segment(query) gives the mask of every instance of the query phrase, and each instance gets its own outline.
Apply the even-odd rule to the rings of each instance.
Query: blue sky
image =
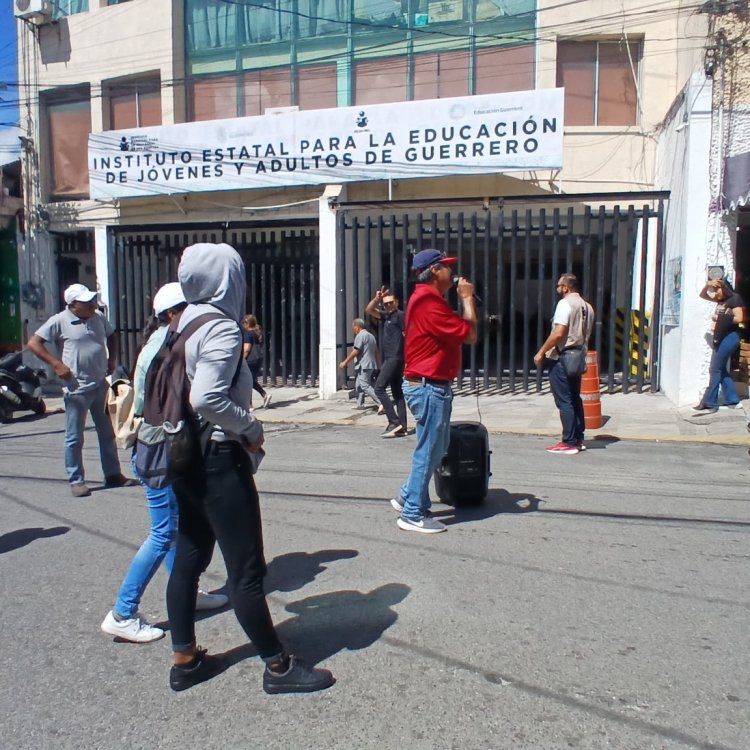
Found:
[[[16,85],[18,80],[16,57],[16,20],[13,14],[13,0],[0,0],[0,83],[9,84],[6,89],[0,91],[0,149],[0,164],[10,161],[20,154],[20,145],[18,141],[18,130],[14,126],[18,124],[19,112],[17,104],[19,95],[19,91]]]

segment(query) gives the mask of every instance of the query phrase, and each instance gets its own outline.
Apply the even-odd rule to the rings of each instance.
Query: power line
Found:
[[[525,31],[512,30],[504,34],[487,35],[477,34],[455,34],[449,35],[459,40],[476,41],[487,40],[491,42],[515,40],[521,43],[529,43],[539,41],[555,41],[552,37],[543,36],[548,32],[559,32],[565,29],[569,29],[577,34],[589,33],[607,26],[608,21],[632,21],[642,18],[651,22],[688,11],[698,11],[703,5],[699,2],[689,5],[680,5],[678,0],[676,6],[667,6],[664,2],[657,8],[653,8],[651,4],[642,5],[627,11],[619,11],[599,16],[595,22],[588,18],[583,29],[580,20],[575,19],[567,22],[536,27],[536,34]],[[447,32],[423,27],[393,27],[399,31],[410,30],[422,35],[434,35],[445,36]],[[164,56],[155,55],[151,57],[140,57],[141,67],[165,60]],[[552,10],[578,4],[589,0],[570,0],[541,12],[546,14]],[[77,46],[76,51],[84,56],[87,50],[96,49],[100,45],[96,43],[91,45]],[[362,25],[382,31],[391,27],[362,21]],[[348,26],[350,22],[331,18],[315,17],[329,22]],[[118,58],[109,57],[109,62],[114,65],[121,59],[127,61],[131,59],[128,54]],[[346,53],[342,50],[323,57],[334,59]],[[228,50],[243,48],[249,45],[232,45],[224,48]],[[81,32],[88,31],[103,21],[98,21],[88,27],[84,26]],[[393,44],[392,40],[373,47],[385,48]],[[299,14],[299,11],[277,9],[281,13]],[[236,0],[221,0],[224,4],[237,5]],[[323,39],[328,35],[309,37],[304,39]],[[189,24],[185,23],[186,36],[189,36]],[[128,38],[142,38],[145,34],[138,34]],[[96,63],[92,63],[91,72],[96,72]],[[88,68],[81,67],[82,75],[88,72]],[[147,34],[160,35],[160,31],[156,30]],[[266,7],[269,12],[278,12]],[[209,48],[213,53],[218,48]],[[535,11],[538,18],[540,11]]]
[[[46,86],[22,84],[8,82],[8,89],[17,88],[20,96],[12,98],[6,97],[6,101],[0,103],[0,109],[10,109],[26,101],[20,95],[21,91],[47,91]],[[466,72],[467,68],[463,62],[455,64],[449,59],[452,54],[465,52],[465,50],[436,51],[419,53],[414,57],[418,60],[420,55],[440,54],[448,56],[449,62],[441,62],[441,72],[447,75],[453,72]],[[507,78],[509,69],[518,71],[534,66],[524,61],[504,64],[504,75],[483,76],[483,80]],[[202,76],[197,78],[184,78],[160,81],[160,88],[164,89],[185,85],[195,80],[208,79],[214,76]],[[674,49],[661,49],[641,53],[641,60],[674,55]],[[133,93],[144,84],[144,79],[130,83],[126,82],[117,84],[118,92],[126,91],[131,84]],[[109,93],[100,87],[96,87],[90,94],[91,100],[109,97]],[[556,61],[545,65],[536,64],[535,68],[536,72],[549,72],[557,66]],[[325,59],[319,59],[308,65],[300,65],[299,69],[303,70],[307,67],[313,67],[317,64],[329,62]],[[274,70],[274,68],[234,71],[230,74],[256,72],[266,70]],[[699,51],[705,46],[702,44],[684,48],[685,51]],[[681,37],[659,39],[660,42],[676,41],[682,39]],[[237,84],[235,79],[227,84],[227,88],[235,89]],[[376,61],[383,58],[366,58],[356,62]],[[30,101],[36,104],[40,101],[39,96],[35,94]],[[482,48],[477,52],[496,50],[501,48]],[[319,80],[329,80],[329,76],[319,76]],[[317,93],[327,93],[326,89]]]

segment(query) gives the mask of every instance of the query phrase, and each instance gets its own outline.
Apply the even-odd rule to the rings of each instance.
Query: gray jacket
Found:
[[[242,339],[239,322],[244,314],[246,280],[244,263],[237,252],[227,244],[200,243],[184,249],[178,270],[178,278],[188,305],[180,317],[179,331],[199,315],[219,309],[228,318],[210,321],[201,326],[186,342],[186,370],[191,383],[190,402],[195,412],[215,426],[211,439],[220,441],[245,436],[249,442],[256,442],[263,436],[263,427],[250,410],[252,386],[252,375],[242,359]],[[239,376],[233,388],[231,384],[239,365]]]

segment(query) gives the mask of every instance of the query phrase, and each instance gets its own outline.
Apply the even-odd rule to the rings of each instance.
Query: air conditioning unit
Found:
[[[52,13],[52,4],[51,0],[14,0],[14,15],[19,18],[29,20],[40,23],[51,19]]]

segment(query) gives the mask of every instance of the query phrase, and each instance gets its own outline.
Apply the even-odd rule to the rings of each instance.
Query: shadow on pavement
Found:
[[[354,558],[359,554],[357,550],[349,549],[336,549],[334,550],[322,550],[311,553],[299,552],[286,554],[275,558],[268,564],[265,585],[266,594],[276,591],[281,592],[291,592],[297,590],[314,581],[317,576],[328,568],[322,563]],[[196,611],[195,620],[197,622],[232,609],[231,601],[223,607],[214,609]],[[229,595],[228,587],[226,583],[220,587],[212,589],[209,593]],[[257,653],[251,646],[249,652],[239,651],[240,655],[233,664]],[[169,631],[169,621],[165,621],[154,624],[165,631]],[[234,654],[238,649],[234,649],[229,653]]]
[[[305,598],[289,604],[284,609],[297,615],[277,627],[282,642],[288,645],[291,652],[297,653],[310,664],[318,664],[344,649],[354,651],[364,649],[372,645],[396,622],[398,615],[392,607],[404,600],[411,590],[409,586],[399,583],[389,583],[365,593],[354,590],[337,591]]]
[[[398,615],[392,607],[404,600],[411,590],[408,585],[390,582],[367,593],[351,590],[337,591],[305,598],[287,605],[286,610],[296,615],[277,626],[277,631],[282,642],[290,653],[297,654],[311,666],[324,661],[340,651],[364,649],[372,645],[396,622]],[[247,643],[221,654],[230,666],[258,654],[253,645]]]
[[[593,450],[606,449],[611,444],[620,442],[620,438],[611,435],[601,434],[585,440],[586,450]]]
[[[54,430],[32,433],[21,433],[6,435],[0,434],[0,440],[4,440],[24,438],[34,438],[42,436],[59,434],[64,435],[65,433],[65,429],[60,429],[58,430]],[[34,417],[38,419],[42,417]]]
[[[265,582],[265,587],[267,594],[274,591],[285,592],[295,591],[314,581],[316,577],[327,569],[325,564],[338,560],[354,558],[359,554],[357,550],[349,549],[329,549],[311,553],[301,552],[290,553],[276,557],[268,564]]]
[[[447,525],[456,525],[462,523],[478,521],[505,513],[528,513],[537,511],[541,499],[530,493],[510,493],[503,489],[490,489],[487,496],[482,504],[453,507],[435,512],[435,517]]]
[[[20,529],[4,534],[0,537],[0,554],[12,551],[20,548],[29,544],[37,539],[48,538],[62,535],[70,531],[70,527],[64,526],[48,528],[35,527]]]

